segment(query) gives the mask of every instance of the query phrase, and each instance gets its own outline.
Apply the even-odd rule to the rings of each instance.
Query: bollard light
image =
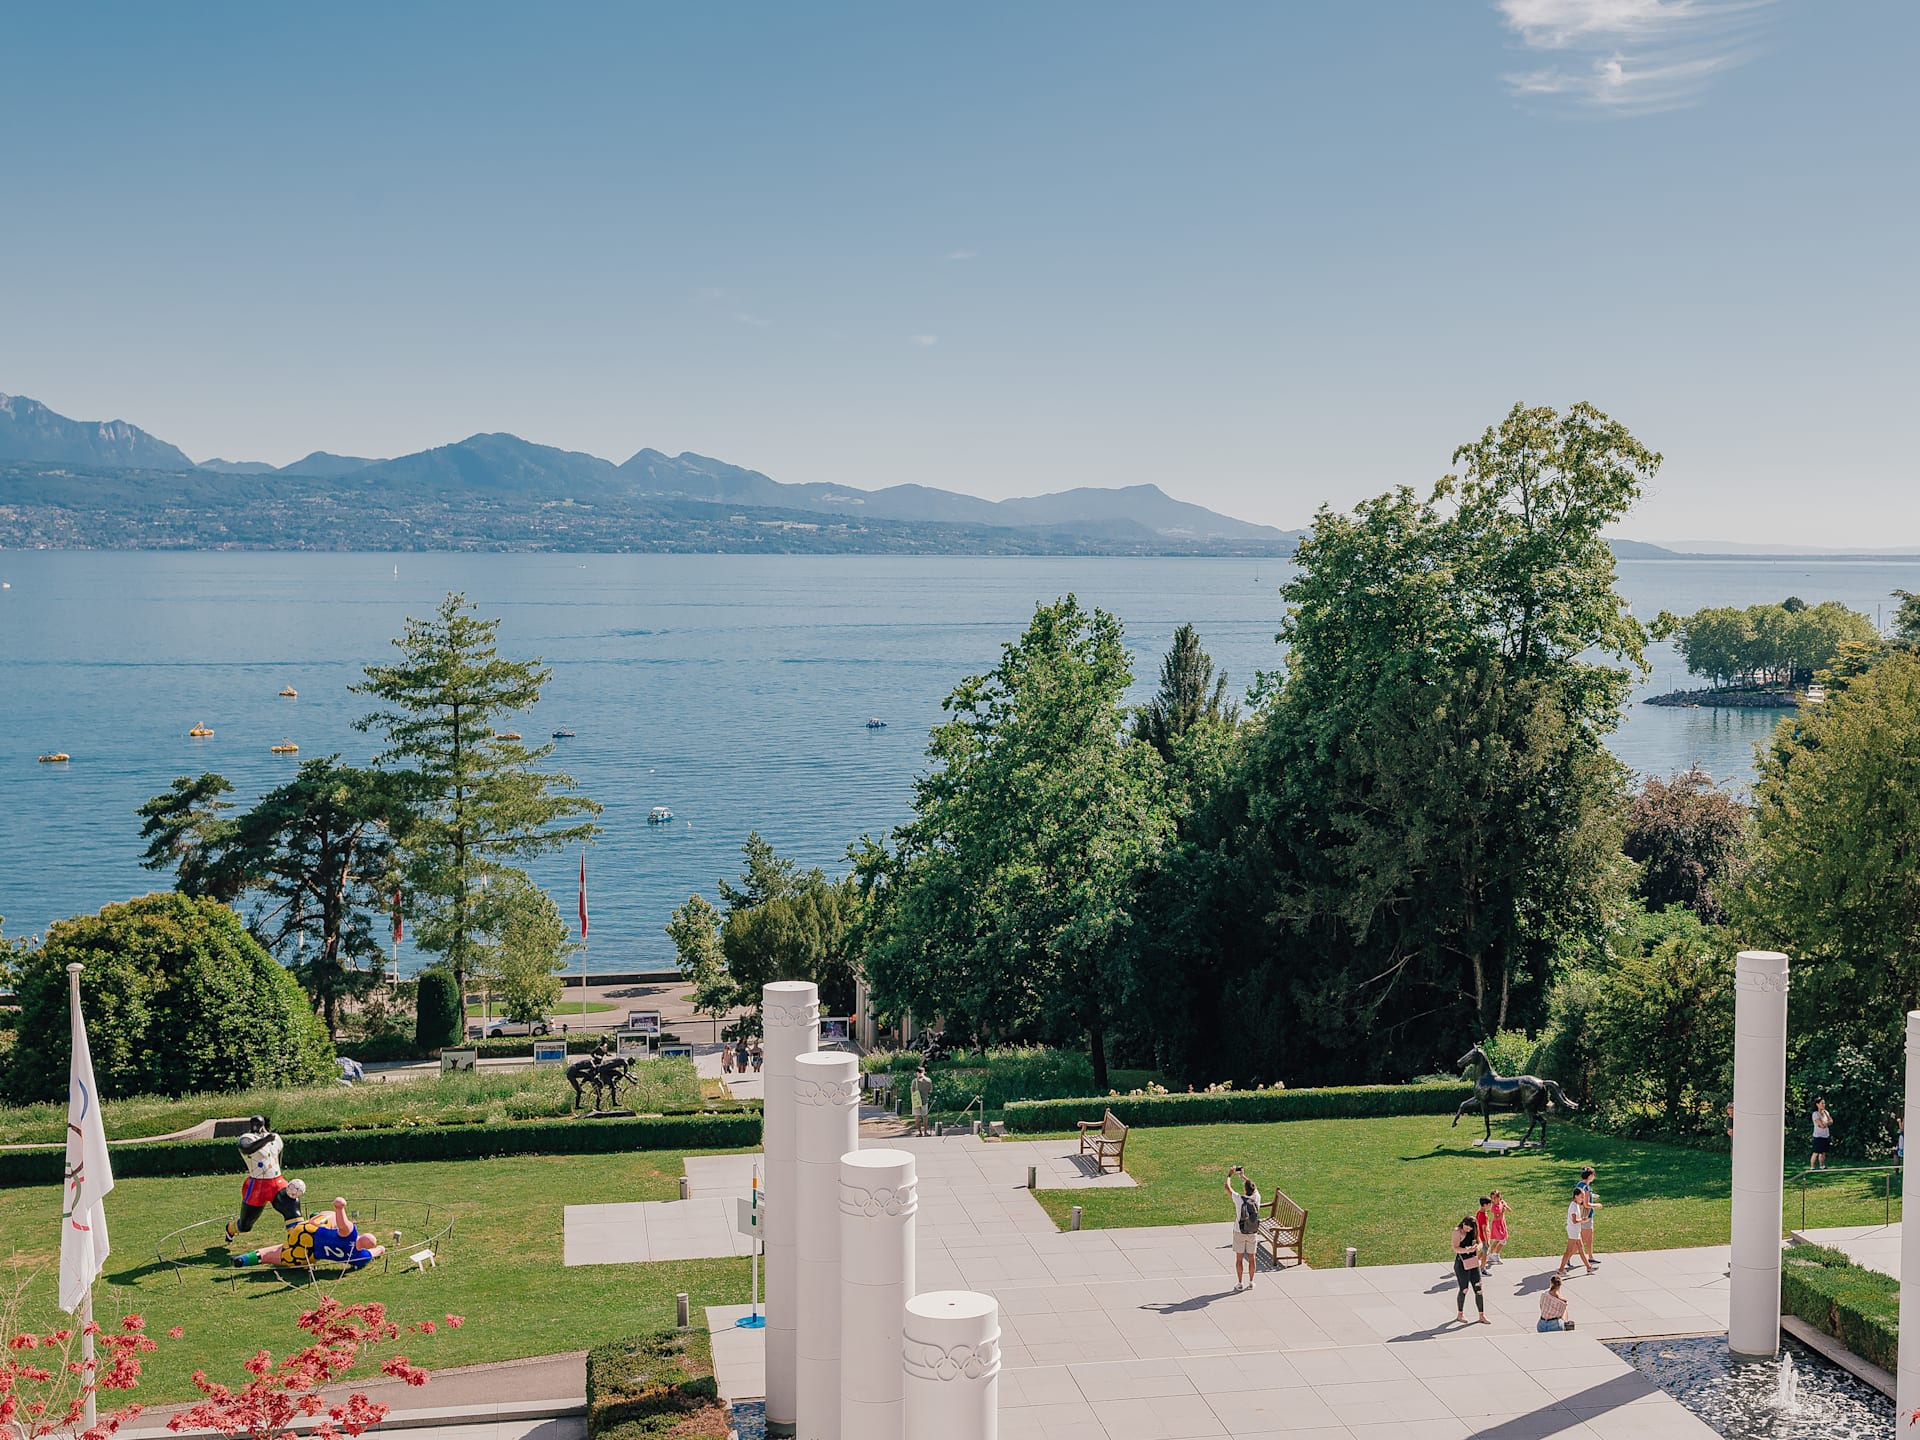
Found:
[[[687,1292],[679,1292],[676,1296],[676,1321],[678,1328],[683,1330],[690,1327],[690,1300]]]
[[[679,1180],[679,1199],[683,1201],[690,1198],[690,1183],[689,1178],[683,1175]]]
[[[1069,1230],[1078,1232],[1082,1227],[1083,1208],[1079,1205],[1075,1205],[1071,1208]]]
[[[1345,1252],[1345,1263],[1347,1268],[1357,1268],[1357,1247],[1351,1246],[1347,1246]]]

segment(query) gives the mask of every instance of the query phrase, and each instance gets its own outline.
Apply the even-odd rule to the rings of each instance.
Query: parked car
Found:
[[[542,1020],[529,1023],[504,1020],[494,1020],[487,1025],[486,1038],[501,1038],[519,1036],[547,1036],[550,1032],[548,1021]]]

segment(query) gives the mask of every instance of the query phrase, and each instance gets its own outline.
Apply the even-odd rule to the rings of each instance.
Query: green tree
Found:
[[[1721,893],[1737,876],[1745,862],[1749,812],[1738,799],[1717,787],[1710,775],[1696,768],[1666,778],[1647,776],[1627,811],[1624,852],[1641,867],[1635,893],[1651,911],[1674,905],[1684,905],[1709,924],[1725,919]]]
[[[475,909],[480,929],[487,937],[481,965],[486,984],[500,1000],[507,1020],[523,1023],[543,1021],[556,1009],[562,997],[560,974],[569,956],[579,951],[579,943],[568,939],[568,927],[555,901],[520,871],[499,872],[486,888]]]
[[[232,904],[248,886],[248,875],[231,865],[232,802],[223,798],[233,791],[230,782],[215,772],[205,772],[197,777],[176,777],[168,791],[145,802],[137,812],[143,819],[141,837],[149,843],[141,863],[150,870],[174,870],[176,889],[182,894]]]
[[[1191,624],[1182,624],[1176,629],[1168,652],[1162,662],[1158,692],[1133,716],[1133,738],[1152,744],[1168,762],[1174,761],[1176,741],[1200,724],[1223,724],[1230,727],[1237,721],[1238,707],[1225,698],[1229,679],[1224,669],[1215,677],[1212,659],[1202,647],[1199,634]]]
[[[599,813],[598,804],[574,793],[571,776],[538,768],[553,746],[527,747],[495,730],[496,723],[532,708],[552,673],[540,662],[504,659],[497,653],[498,620],[480,620],[463,595],[449,594],[430,620],[408,619],[395,664],[370,666],[355,692],[371,696],[381,707],[356,722],[357,728],[381,734],[387,747],[375,762],[398,777],[413,812],[405,837],[412,903],[419,908],[416,944],[444,958],[462,991],[482,943],[473,912],[482,879],[528,857],[592,838],[599,829],[583,817]]]
[[[1884,1062],[1891,1058],[1897,1018],[1920,1003],[1920,803],[1920,655],[1897,649],[1830,692],[1827,701],[1782,722],[1762,751],[1754,794],[1754,836],[1750,869],[1728,902],[1732,920],[1747,943],[1785,951],[1796,959],[1792,1004],[1796,1032],[1860,1038]]]
[[[36,1042],[13,1047],[5,1091],[15,1104],[54,1099],[67,1093],[70,1054],[67,964],[83,963],[82,990],[96,1075],[106,1099],[142,1093],[169,1094],[315,1084],[331,1079],[333,1047],[296,980],[255,941],[232,911],[214,901],[170,893],[150,895],[53,925],[42,945],[25,956],[17,979],[21,1032]]]
[[[891,847],[867,846],[857,857],[860,884],[873,909],[865,940],[865,972],[878,1010],[959,1021],[983,1037],[1086,1041],[1097,1085],[1107,1084],[1106,1038],[1119,1017],[1133,896],[1170,834],[1158,754],[1149,744],[1125,743],[1126,721],[1121,702],[1132,679],[1119,623],[1104,612],[1083,610],[1072,595],[1037,610],[1029,627],[990,673],[965,680],[944,702],[952,718],[933,730],[928,752],[935,768],[915,786],[914,818],[893,833]]]
[[[695,893],[672,913],[665,930],[675,947],[681,972],[692,985],[694,1011],[718,1017],[740,1003],[738,988],[729,972],[720,933],[723,915],[702,895]]]
[[[1673,1131],[1717,1126],[1716,1100],[1725,1093],[1732,1052],[1734,994],[1731,958],[1710,932],[1696,923],[1663,939],[1648,955],[1627,954],[1602,975],[1589,1024],[1598,1063],[1594,1086],[1611,1118],[1623,1122],[1651,1110]]]
[[[1717,685],[1804,685],[1833,664],[1851,646],[1870,644],[1876,639],[1870,619],[1832,600],[1810,607],[1795,596],[1785,602],[1745,607],[1707,607],[1683,617],[1662,611],[1651,628],[1655,639],[1673,639],[1690,672],[1710,678]]]
[[[1894,637],[1901,645],[1920,648],[1920,593],[1897,589],[1890,593],[1901,602],[1892,619],[1891,626]]]
[[[450,972],[444,968],[434,967],[422,972],[417,981],[415,1041],[417,1048],[427,1052],[458,1043],[465,1034],[465,1009],[463,992]]]

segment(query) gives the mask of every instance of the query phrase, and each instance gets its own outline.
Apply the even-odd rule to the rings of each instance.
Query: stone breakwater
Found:
[[[1686,708],[1759,708],[1792,709],[1803,703],[1802,693],[1795,691],[1747,689],[1743,690],[1710,690],[1678,691],[1647,698],[1638,703],[1647,705]]]

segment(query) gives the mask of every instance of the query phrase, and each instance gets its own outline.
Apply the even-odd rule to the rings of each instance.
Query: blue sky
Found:
[[[128,418],[201,457],[290,460],[314,448],[386,456],[494,428],[620,460],[642,446],[699,450],[791,480],[932,484],[994,496],[1143,481],[1234,514],[1287,526],[1398,482],[1423,482],[1510,404],[1593,400],[1668,458],[1628,535],[1846,545],[1920,544],[1915,343],[1919,5],[1778,0],[1460,0],[1460,4],[925,6],[18,6],[0,38],[0,386],[83,418]]]

